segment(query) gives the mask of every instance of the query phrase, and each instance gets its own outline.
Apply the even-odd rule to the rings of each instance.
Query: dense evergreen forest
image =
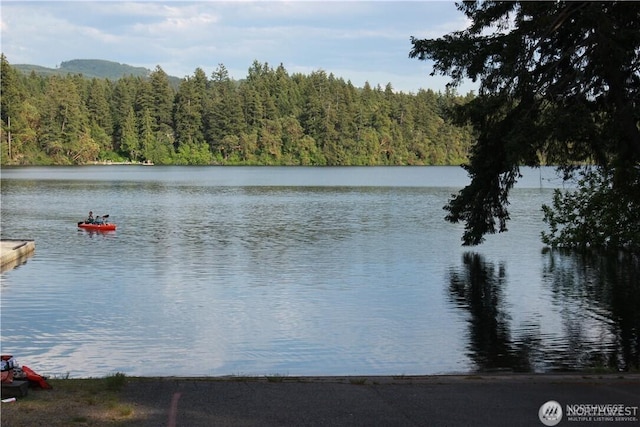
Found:
[[[239,165],[440,165],[466,163],[473,137],[471,128],[454,126],[448,118],[449,107],[470,101],[474,95],[459,96],[454,92],[437,92],[422,89],[416,93],[395,93],[391,85],[357,88],[349,82],[320,70],[307,75],[289,74],[281,64],[276,69],[254,60],[244,80],[233,80],[222,63],[209,76],[199,68],[175,86],[159,65],[148,77],[130,76],[114,80],[85,77],[81,74],[59,76],[20,73],[1,55],[1,116],[2,120],[1,157],[3,165],[66,165],[105,161],[151,162],[155,164],[205,165],[212,164]]]

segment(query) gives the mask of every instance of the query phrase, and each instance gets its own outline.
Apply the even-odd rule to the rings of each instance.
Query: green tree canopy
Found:
[[[409,57],[434,61],[433,73],[451,76],[454,87],[466,78],[480,83],[479,96],[455,109],[457,124],[470,123],[477,134],[466,169],[472,182],[449,201],[447,219],[453,222],[465,221],[464,244],[480,244],[486,234],[505,230],[509,214],[507,209],[509,192],[518,178],[520,165],[539,166],[542,160],[559,165],[569,172],[577,164],[595,164],[613,173],[611,183],[616,192],[633,198],[640,190],[637,186],[640,160],[639,101],[640,83],[640,8],[635,2],[505,2],[462,2],[458,7],[471,22],[468,28],[434,39],[411,39],[413,47]]]
[[[40,164],[82,164],[96,161],[151,162],[158,164],[362,165],[392,165],[459,164],[466,160],[472,136],[470,127],[456,128],[442,106],[468,99],[454,94],[420,90],[417,94],[394,91],[392,86],[356,88],[349,82],[321,70],[308,74],[289,74],[281,63],[276,69],[254,60],[245,79],[235,81],[222,63],[209,76],[200,68],[174,86],[159,66],[146,77],[127,76],[114,81],[68,74],[39,76],[32,72],[28,75],[18,72],[2,56],[2,121],[0,129],[0,163],[15,165]]]

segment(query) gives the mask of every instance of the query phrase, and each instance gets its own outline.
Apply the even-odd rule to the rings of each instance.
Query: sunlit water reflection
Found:
[[[490,237],[484,245],[472,249],[459,246],[462,226],[444,222],[442,206],[467,180],[460,168],[202,168],[114,166],[110,167],[3,169],[2,174],[2,238],[35,239],[37,253],[25,264],[2,275],[2,350],[50,375],[101,376],[117,371],[132,375],[319,375],[426,374],[501,369],[535,371],[611,366],[622,369],[638,364],[638,314],[638,289],[631,278],[638,277],[638,265],[623,260],[611,265],[598,259],[581,259],[557,253],[543,253],[539,235],[544,227],[539,205],[550,201],[555,182],[551,171],[529,171],[512,196],[510,232]],[[118,224],[116,233],[89,233],[75,228],[90,209]]]

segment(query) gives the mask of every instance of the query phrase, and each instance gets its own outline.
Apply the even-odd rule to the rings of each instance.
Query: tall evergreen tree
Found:
[[[142,152],[138,132],[138,128],[135,113],[132,106],[130,106],[129,111],[122,125],[122,137],[120,145],[120,150],[127,155],[130,160],[135,161],[140,161]]]
[[[7,156],[10,162],[13,159],[15,150],[11,147],[15,138],[13,130],[16,128],[18,115],[23,102],[25,99],[25,94],[21,86],[20,76],[9,64],[3,53],[0,57],[0,91],[1,95],[0,100],[0,115],[2,122],[2,149],[1,156]]]
[[[136,93],[135,80],[131,77],[126,77],[118,80],[115,84],[112,92],[111,105],[111,114],[113,126],[113,150],[116,151],[120,150],[124,135],[124,128],[130,108],[135,105]]]
[[[218,68],[212,73],[211,84],[209,112],[207,117],[208,125],[208,139],[211,145],[213,152],[217,152],[224,158],[228,157],[236,149],[236,145],[230,145],[227,136],[237,136],[244,131],[245,121],[242,112],[241,100],[235,83],[230,77],[226,68],[223,64],[219,64]]]
[[[176,97],[174,115],[176,143],[179,146],[184,144],[189,145],[197,145],[204,142],[203,121],[203,99],[206,95],[207,86],[206,75],[202,81],[202,74],[198,80],[198,70],[202,73],[204,72],[199,68],[193,78],[188,77],[181,82]]]
[[[90,129],[92,137],[104,151],[113,150],[112,142],[113,126],[108,99],[109,84],[108,80],[101,80],[94,78],[90,82],[88,88],[86,104]]]
[[[113,126],[111,118],[111,114],[108,100],[109,84],[108,80],[101,80],[94,78],[89,83],[87,103],[88,117],[90,122],[95,124],[103,129],[107,134],[111,135]]]
[[[282,64],[280,64],[275,71],[273,77],[273,86],[271,94],[275,101],[274,102],[279,117],[295,117],[300,111],[300,94],[286,70]]]
[[[479,96],[457,109],[458,124],[471,123],[478,134],[467,169],[472,182],[447,204],[449,221],[465,223],[464,244],[479,244],[488,233],[506,230],[508,195],[519,176],[519,165],[539,166],[542,152],[548,160],[569,167],[575,163],[592,162],[614,171],[612,182],[618,193],[628,196],[628,204],[639,207],[640,141],[639,119],[640,71],[640,10],[635,3],[619,1],[607,2],[506,2],[462,2],[458,7],[472,23],[468,28],[437,39],[412,39],[411,57],[435,61],[434,72],[451,76],[454,86],[466,77],[480,82]]]
[[[242,113],[244,117],[246,126],[249,131],[258,129],[264,116],[264,112],[263,105],[261,101],[259,93],[251,83],[247,82],[240,85],[240,96],[242,101],[243,109]]]
[[[151,87],[151,94],[153,101],[151,112],[155,123],[154,130],[163,134],[166,134],[168,138],[173,139],[173,114],[174,92],[169,82],[168,76],[159,65],[150,73],[149,80]]]
[[[99,149],[98,145],[91,139],[85,111],[76,85],[72,77],[59,77],[55,76],[49,79],[44,99],[46,100],[40,108],[42,112],[42,123],[40,143],[46,153],[58,162],[67,163],[75,163],[93,159],[97,156]]]

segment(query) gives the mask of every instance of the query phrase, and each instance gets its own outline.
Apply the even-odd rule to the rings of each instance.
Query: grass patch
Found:
[[[127,418],[134,414],[134,409],[131,405],[125,404],[118,404],[116,408],[115,408],[117,412],[118,415],[123,418]]]
[[[2,426],[23,427],[29,427],[39,425],[46,425],[50,427],[87,426],[117,426],[126,423],[134,426],[137,415],[134,406],[121,401],[120,392],[126,383],[126,378],[124,374],[117,373],[104,378],[72,379],[65,377],[46,380],[53,388],[48,390],[30,389],[28,395],[11,404],[2,404]]]
[[[126,378],[125,374],[117,372],[116,374],[110,375],[105,378],[106,389],[110,391],[119,391],[123,388],[126,383]]]
[[[395,375],[391,377],[395,380],[402,380],[404,381],[411,380],[411,378],[404,374],[399,374],[401,375]]]
[[[349,380],[350,384],[357,385],[363,385],[366,383],[367,379],[365,378],[350,378]]]
[[[285,377],[284,375],[275,374],[273,375],[267,375],[266,378],[268,382],[275,383],[281,383],[284,381]]]

